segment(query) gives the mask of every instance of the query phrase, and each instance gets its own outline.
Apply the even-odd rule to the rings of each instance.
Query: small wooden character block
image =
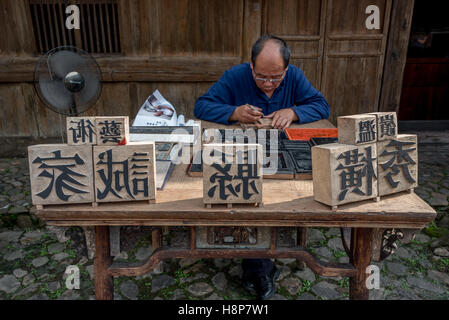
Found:
[[[356,145],[376,142],[377,138],[376,131],[376,116],[371,114],[357,114],[359,115],[354,115],[338,117],[337,121],[338,129],[338,143],[343,144]]]
[[[125,144],[130,141],[129,136],[129,116],[118,116],[110,117],[96,117],[97,145],[114,145]]]
[[[95,145],[97,140],[96,136],[95,117],[67,117],[67,143],[70,145],[81,145],[86,144],[91,145]]]
[[[64,144],[43,144],[28,146],[28,154],[30,173],[32,204],[37,205],[64,204],[71,203],[90,203],[94,202],[92,153],[92,146],[88,145],[78,145],[76,146]]]
[[[374,198],[378,197],[377,178],[377,161],[376,144],[368,144],[356,146],[335,143],[312,147],[312,171],[313,179],[314,199],[319,202],[332,206]]]
[[[373,113],[369,113],[376,116],[377,137],[377,141],[381,141],[394,139],[398,135],[398,131],[397,118],[396,112],[377,112]]]
[[[378,181],[379,195],[381,196],[415,188],[418,184],[418,162],[417,139],[417,135],[405,134],[400,134],[395,139],[382,141],[377,143],[378,161]]]
[[[205,144],[203,151],[203,200],[205,204],[232,203],[262,203],[262,146],[258,144]]]
[[[156,198],[155,175],[155,150],[153,141],[143,143],[129,143],[123,146],[94,146],[93,154],[95,187],[95,197],[97,202],[131,201],[146,200],[152,200]]]

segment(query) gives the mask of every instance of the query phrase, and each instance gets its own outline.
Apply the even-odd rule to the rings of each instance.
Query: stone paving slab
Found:
[[[61,229],[47,227],[32,214],[27,159],[0,159],[0,300],[22,299],[37,300],[87,300],[94,299],[93,259],[89,257],[83,230],[76,227]],[[373,262],[380,268],[380,288],[370,291],[370,300],[449,300],[449,294],[449,141],[448,137],[432,133],[419,134],[419,187],[414,191],[438,211],[436,221],[420,232],[410,244],[400,244],[395,254],[380,262]],[[241,287],[241,259],[171,259],[163,262],[160,272],[153,272],[137,277],[114,277],[115,299],[122,300],[173,300],[182,299],[211,300],[231,299],[250,300],[255,299]],[[349,278],[321,277],[292,259],[278,259],[274,261],[282,273],[276,283],[277,291],[272,300],[348,300]],[[140,263],[151,254],[151,227],[121,227],[121,252],[113,261]],[[308,235],[308,249],[326,261],[349,262],[341,242],[339,228],[310,228]],[[185,244],[189,236],[186,227],[170,228],[164,240],[169,245]],[[74,288],[65,269],[72,264],[79,268],[79,289]]]
[[[17,242],[18,247],[7,248],[0,261],[0,299],[92,299],[94,295],[93,272],[93,260],[87,258],[85,244],[72,239],[82,239],[82,230],[76,227],[69,229],[72,238],[63,244],[62,252],[55,254],[50,253],[48,249],[60,244],[53,235],[45,229],[41,230],[43,235],[37,242]],[[171,259],[163,262],[165,271],[161,274],[150,273],[146,276],[136,277],[114,277],[115,294],[118,299],[249,299],[255,299],[240,287],[241,272],[240,259],[230,259],[225,267],[220,259],[194,259],[197,261],[185,261],[188,259]],[[396,299],[449,299],[449,279],[448,268],[443,257],[432,262],[429,268],[425,268],[419,263],[422,259],[435,256],[427,243],[414,242],[400,246],[410,252],[416,253],[411,257],[394,255],[386,261],[375,263],[381,270],[381,289],[370,291],[370,298],[375,300]],[[300,271],[292,261],[276,261],[277,267],[282,271],[277,284],[277,295],[272,299],[333,299],[340,300],[348,298],[348,278],[321,277],[315,274],[307,267]],[[65,268],[70,264],[78,265],[80,272],[80,290],[67,290],[66,283]],[[6,257],[18,250],[23,253],[23,258],[8,261]],[[169,228],[173,240],[177,239],[177,233],[189,232],[180,228]],[[323,248],[323,242],[315,244],[315,248]],[[76,254],[74,249],[81,246],[85,247]],[[1,228],[0,235],[11,230]],[[431,241],[432,237],[423,234],[423,238]],[[326,238],[327,242],[336,237]],[[133,256],[130,252],[123,256]],[[136,261],[135,257],[127,261]]]

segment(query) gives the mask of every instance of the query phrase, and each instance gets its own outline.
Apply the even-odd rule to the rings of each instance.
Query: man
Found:
[[[224,124],[243,123],[255,123],[262,117],[272,119],[272,128],[283,129],[288,128],[292,122],[306,123],[328,118],[329,114],[329,106],[320,92],[315,89],[305,77],[302,71],[293,65],[289,65],[290,49],[284,40],[274,36],[267,35],[262,37],[252,46],[251,62],[235,66],[225,72],[221,78],[202,96],[196,102],[194,112],[195,117],[205,120]],[[278,276],[279,272],[270,259],[244,259],[242,263],[243,271],[243,283],[246,289],[257,294],[258,299],[267,299],[275,293],[275,281]]]
[[[329,106],[320,92],[315,89],[305,77],[302,71],[293,65],[289,65],[290,50],[285,41],[273,36],[262,36],[252,47],[251,62],[238,65],[226,71],[220,79],[201,97],[196,102],[194,112],[195,117],[205,120],[225,124],[231,124],[237,121],[244,123],[255,123],[263,116],[272,119],[274,128],[285,129],[293,122],[306,123],[328,118],[329,114]],[[253,105],[254,110],[245,104]]]

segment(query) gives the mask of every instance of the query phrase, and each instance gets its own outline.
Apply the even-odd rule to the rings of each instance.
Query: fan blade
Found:
[[[73,103],[73,99],[71,93],[65,88],[64,83],[58,80],[54,80],[40,79],[39,84],[40,89],[39,92],[44,102],[53,110],[59,113],[65,113],[63,114],[69,113]]]
[[[63,80],[68,73],[74,71],[78,71],[77,69],[81,66],[86,63],[86,59],[82,56],[72,51],[66,50],[60,50],[62,51],[57,51],[48,56],[48,67],[51,75],[56,75],[57,78]]]

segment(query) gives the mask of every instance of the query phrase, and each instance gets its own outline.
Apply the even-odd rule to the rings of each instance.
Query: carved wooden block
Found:
[[[263,171],[263,177],[266,179],[293,179],[295,174],[295,166],[292,160],[290,155],[287,151],[283,151],[275,152],[265,151],[266,159],[266,163],[264,160]]]
[[[280,144],[279,143],[279,148],[283,150],[289,150],[287,151],[294,150],[305,150],[305,152],[309,152],[310,153],[311,144],[307,141],[297,140],[282,140]]]
[[[112,116],[110,117],[96,117],[96,125],[97,141],[97,145],[108,145],[115,146],[119,144],[123,144],[124,138],[127,143],[130,141],[129,134],[129,116]]]
[[[136,142],[121,146],[93,146],[94,175],[95,181],[95,194],[96,202],[130,201],[145,200],[153,200],[156,198],[155,175],[155,150],[153,142],[140,143]]]
[[[321,145],[326,144],[332,143],[336,143],[338,142],[338,138],[330,137],[317,137],[315,138],[311,138],[310,141],[311,146]]]
[[[356,145],[377,142],[376,127],[376,116],[371,114],[356,114],[358,115],[343,116],[337,118],[338,132],[338,143],[343,144]]]
[[[203,151],[203,200],[205,204],[230,203],[262,203],[262,146],[258,144],[205,144]]]
[[[204,249],[208,248],[215,249],[227,248],[242,249],[266,249],[270,247],[271,235],[271,227],[250,227],[220,226],[215,226],[213,227],[196,227],[196,247]]]
[[[94,145],[97,143],[96,134],[96,126],[95,117],[67,117],[66,125],[67,129],[67,143],[70,145],[81,145],[85,144]]]
[[[335,143],[324,145],[312,147],[312,168],[314,195],[315,200],[330,206],[337,206],[342,204],[374,198],[378,197],[377,180],[377,159],[376,144],[368,144],[356,146]]]
[[[292,159],[294,164],[295,170],[295,180],[308,180],[312,179],[312,168],[311,153],[310,149],[293,149],[288,151],[288,152]]]
[[[240,121],[240,126],[244,129],[256,129],[254,130],[261,129],[271,129],[273,128],[272,123],[272,119],[266,118],[262,118],[257,121],[258,122],[252,123],[241,123]]]
[[[376,116],[377,137],[377,141],[390,140],[396,138],[398,132],[397,117],[396,112],[377,112],[373,113],[369,113]]]
[[[418,163],[417,136],[409,134],[400,134],[395,139],[382,141],[377,143],[378,163],[378,180],[379,196],[381,196],[398,192],[415,188],[418,184]]]
[[[62,204],[73,203],[85,203],[94,202],[92,152],[92,146],[88,145],[80,145],[76,146],[64,144],[43,144],[28,146],[28,154],[30,173],[32,204],[37,205]]]

